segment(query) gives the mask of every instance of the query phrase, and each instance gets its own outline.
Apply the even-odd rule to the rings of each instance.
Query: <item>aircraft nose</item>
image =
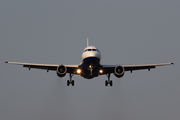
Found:
[[[96,57],[100,59],[100,57],[101,57],[99,52],[95,51],[93,53],[92,51],[89,55],[89,57]]]

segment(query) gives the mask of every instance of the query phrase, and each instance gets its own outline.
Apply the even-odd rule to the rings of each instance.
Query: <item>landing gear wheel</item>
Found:
[[[111,80],[109,84],[110,84],[111,87],[113,85],[113,81]]]
[[[72,85],[73,87],[74,85],[74,81],[73,79],[71,83]]]
[[[67,81],[67,86],[71,85],[70,84],[70,81],[68,79]]]
[[[106,87],[108,85],[108,81],[106,79],[105,84]]]

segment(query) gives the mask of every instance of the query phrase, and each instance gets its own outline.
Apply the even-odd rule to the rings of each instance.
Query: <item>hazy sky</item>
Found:
[[[180,116],[180,54],[180,0],[96,0],[34,0],[1,0],[0,3],[0,100],[0,120],[111,120],[179,120]],[[63,78],[59,78],[54,71],[47,72],[43,70],[31,69],[30,71],[26,68],[17,65],[3,64],[6,61],[59,64],[80,64],[81,54],[86,45],[86,38],[89,36],[90,44],[98,47],[102,55],[101,63],[106,64],[120,64],[124,65],[137,64],[148,64],[170,62],[174,62],[176,66],[165,66],[154,69],[149,72],[148,70],[136,71],[132,73],[126,72],[123,78],[119,79],[112,74],[111,78],[114,84],[113,87],[105,87],[106,76],[100,76],[91,80],[87,80],[79,76],[73,76],[75,83],[74,87],[67,87],[66,83],[69,78],[68,74]]]

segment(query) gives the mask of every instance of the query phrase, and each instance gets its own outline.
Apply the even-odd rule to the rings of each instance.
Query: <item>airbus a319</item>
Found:
[[[113,81],[111,80],[110,79],[110,75],[113,74],[117,77],[120,78],[124,76],[125,71],[129,71],[131,72],[135,70],[139,70],[146,69],[150,71],[150,69],[156,68],[156,66],[161,66],[174,64],[175,63],[170,63],[152,64],[132,65],[104,65],[100,63],[101,59],[101,54],[99,50],[95,47],[93,46],[89,46],[88,39],[87,40],[87,46],[84,50],[81,57],[81,61],[80,64],[75,65],[71,65],[53,64],[42,64],[30,63],[12,62],[6,61],[5,63],[15,64],[19,65],[23,65],[23,67],[29,68],[29,71],[32,68],[47,70],[47,72],[50,70],[55,71],[57,72],[57,76],[62,77],[64,77],[68,72],[70,78],[71,79],[67,80],[67,86],[71,85],[74,86],[74,80],[72,80],[72,76],[75,75],[80,75],[85,78],[87,79],[91,79],[100,75],[105,75],[107,76],[107,80],[105,82],[105,86],[108,86],[108,83],[111,87],[113,85]]]

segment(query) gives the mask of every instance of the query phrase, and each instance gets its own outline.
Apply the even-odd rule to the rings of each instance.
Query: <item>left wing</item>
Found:
[[[160,66],[171,65],[175,63],[162,63],[160,64],[149,64],[135,65],[121,65],[124,69],[124,71],[131,71],[131,72],[135,70],[141,70],[145,69],[149,70],[155,68],[157,67],[155,66]],[[116,66],[120,66],[118,65],[102,65],[104,70],[104,74],[113,73],[114,73],[114,70]]]
[[[56,71],[57,71],[57,67],[60,65],[56,64],[43,64],[29,63],[14,62],[10,62],[6,61],[5,63],[14,64],[19,65],[23,65],[23,67],[29,68],[29,70],[32,68],[40,69],[47,70],[47,73],[49,70]],[[78,65],[64,65],[67,69],[67,73],[73,73],[78,67]]]

